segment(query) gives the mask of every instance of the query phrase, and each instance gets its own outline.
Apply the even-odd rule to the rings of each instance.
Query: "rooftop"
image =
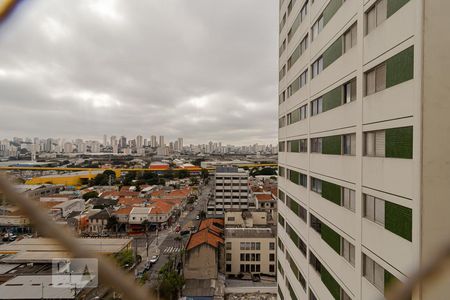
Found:
[[[226,228],[225,231],[225,237],[228,238],[271,238],[275,237],[275,236],[271,228]]]
[[[51,261],[54,257],[71,257],[70,253],[55,240],[48,238],[26,238],[7,244],[0,245],[0,254],[14,254],[2,260],[13,262]],[[88,250],[104,254],[118,253],[125,248],[131,243],[132,239],[126,238],[77,238],[78,243]]]

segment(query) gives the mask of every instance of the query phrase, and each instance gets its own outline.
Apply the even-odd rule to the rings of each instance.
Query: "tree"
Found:
[[[173,259],[169,257],[169,261],[161,268],[158,274],[158,279],[159,289],[163,296],[171,300],[174,299],[178,299],[179,290],[180,291],[184,284],[184,280],[182,276],[175,271]]]
[[[92,198],[96,198],[98,197],[98,193],[95,191],[91,191],[86,193],[82,196],[85,201],[86,201]]]
[[[125,177],[122,182],[122,184],[126,186],[130,186],[132,183],[134,179],[135,181],[136,177],[136,173],[134,172],[128,172],[125,176]]]
[[[188,171],[186,170],[180,170],[178,173],[178,177],[181,179],[186,178],[190,176]]]
[[[273,168],[268,167],[260,170],[253,168],[250,172],[250,176],[256,176],[261,175],[272,176],[276,176],[277,174],[275,169]]]
[[[207,179],[209,177],[209,173],[207,169],[202,168],[201,171],[201,176],[203,179]]]
[[[117,234],[117,229],[119,224],[117,216],[113,215],[112,216],[111,215],[107,221],[106,229],[110,230],[113,229]]]
[[[206,212],[203,210],[199,212],[199,215],[200,219],[205,219],[206,217]]]
[[[191,186],[196,185],[198,185],[199,182],[198,177],[190,177],[190,184]]]

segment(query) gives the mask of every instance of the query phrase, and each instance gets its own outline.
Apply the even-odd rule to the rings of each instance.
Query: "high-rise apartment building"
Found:
[[[153,135],[151,137],[150,146],[153,147],[157,147],[157,137]]]
[[[448,35],[450,2],[441,0],[280,0],[279,53],[279,152],[278,299],[380,299],[393,282],[405,282],[416,268],[428,262],[448,239],[450,202],[446,198],[450,191],[448,180],[450,173],[450,141],[448,137],[449,87],[446,71],[450,66],[448,50],[450,40]],[[449,286],[426,283],[414,292],[413,299],[445,299],[449,293]],[[447,277],[440,282],[450,282]]]
[[[138,148],[138,149],[143,147],[144,145],[143,141],[143,137],[140,135],[138,135],[136,139],[136,148]]]
[[[159,147],[161,147],[165,146],[164,136],[159,136]]]
[[[207,209],[207,213],[211,215],[222,215],[229,209],[249,209],[249,202],[248,173],[244,170],[233,167],[217,167],[215,175],[215,185],[214,198],[208,202]]]

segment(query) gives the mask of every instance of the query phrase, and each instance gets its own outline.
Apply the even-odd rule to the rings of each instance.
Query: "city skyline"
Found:
[[[4,136],[57,136],[68,138],[89,134],[86,138],[101,137],[106,132],[118,132],[124,135],[154,131],[168,137],[183,136],[194,143],[210,140],[212,136],[226,143],[236,143],[243,140],[249,143],[274,143],[277,137],[275,103],[277,96],[276,71],[277,3],[269,1],[232,1],[213,3],[206,1],[191,3],[180,1],[149,2],[89,1],[71,1],[67,3],[50,1],[23,3],[0,29],[0,53],[4,59],[0,63],[0,83],[3,109],[0,113],[0,126]]]
[[[110,145],[111,137],[116,137],[117,141],[122,137],[126,137],[127,142],[131,140],[137,140],[137,137],[141,137],[148,142],[149,146],[154,135],[156,138],[157,145],[159,145],[159,141],[160,137],[164,137],[165,142],[163,143],[167,146],[169,143],[174,142],[181,138],[185,146],[192,145],[206,145],[210,143],[210,142],[220,144],[223,146],[231,146],[242,147],[255,145],[268,146],[277,144],[276,139],[272,142],[264,143],[257,143],[259,142],[249,143],[243,142],[235,144],[236,143],[229,143],[213,138],[206,141],[197,142],[193,142],[182,137],[170,137],[156,134],[144,135],[139,134],[135,135],[131,135],[105,134],[107,137],[107,145]],[[85,142],[98,142],[103,145],[104,135],[97,137],[91,137],[87,138],[79,136],[77,137],[65,138],[58,136],[32,136],[28,135],[16,136],[8,136],[2,135],[0,138],[0,142],[3,140],[14,141],[14,139],[22,139],[23,142],[33,142],[35,138],[43,141],[49,139],[62,141],[67,142],[74,142],[79,139]]]

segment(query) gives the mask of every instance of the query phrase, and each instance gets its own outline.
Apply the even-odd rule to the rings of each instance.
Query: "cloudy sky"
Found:
[[[0,26],[0,138],[16,136],[73,138],[77,137],[102,139],[103,134],[134,136],[166,135],[166,140],[180,136],[185,138],[185,143],[205,143],[212,140],[238,144],[261,143],[275,143],[277,132],[277,54],[278,0],[135,0],[131,1],[89,0],[43,0],[39,1],[24,1],[7,21]]]

